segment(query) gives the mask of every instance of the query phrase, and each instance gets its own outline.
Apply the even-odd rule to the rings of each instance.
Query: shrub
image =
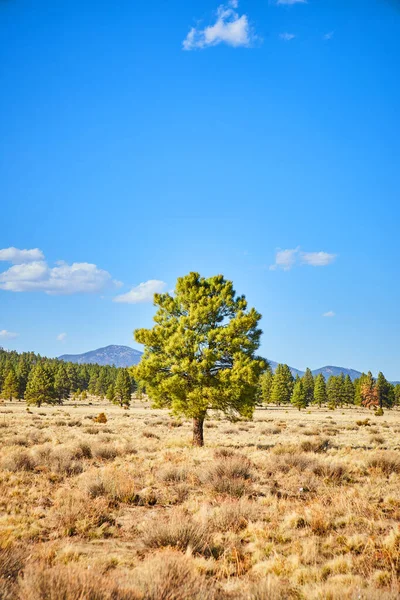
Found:
[[[368,467],[380,470],[383,474],[388,475],[392,473],[400,473],[400,456],[393,452],[387,453],[381,452],[373,455],[367,462]]]
[[[107,418],[104,412],[100,413],[99,414],[99,415],[93,419],[94,422],[103,424],[107,423]]]
[[[216,465],[212,465],[206,473],[205,478],[206,481],[216,493],[225,494],[235,497],[241,497],[249,490],[249,480],[251,477],[251,462],[243,455],[234,454],[218,461]]]
[[[35,461],[31,455],[28,452],[19,450],[13,453],[7,457],[2,461],[2,467],[7,470],[15,472],[20,471],[33,471],[36,465]]]
[[[150,548],[163,548],[168,547],[175,548],[182,551],[186,551],[189,549],[194,553],[205,553],[209,546],[209,541],[206,529],[199,524],[195,523],[191,518],[181,511],[177,511],[170,516],[169,521],[153,521],[143,535],[143,543]]]

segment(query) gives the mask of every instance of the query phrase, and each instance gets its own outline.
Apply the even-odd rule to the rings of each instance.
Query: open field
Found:
[[[253,422],[230,423],[225,419],[210,418],[205,425],[205,448],[191,448],[191,422],[180,422],[139,402],[126,411],[107,403],[34,408],[27,411],[24,402],[0,403],[0,599],[5,600],[96,600],[271,599],[392,599],[400,597],[400,411],[392,410],[379,417],[365,409],[296,411],[292,408],[271,408],[257,411]],[[101,412],[107,413],[107,424],[92,421]]]

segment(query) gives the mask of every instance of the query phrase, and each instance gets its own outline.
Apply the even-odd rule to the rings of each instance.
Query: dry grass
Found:
[[[22,402],[2,404],[0,419],[0,600],[230,600],[305,600],[391,600],[400,596],[400,472],[399,411],[386,411],[383,419],[364,409],[345,409],[332,413],[314,408],[304,413],[285,408],[258,410],[252,423],[229,423],[221,417],[207,421],[205,449],[191,448],[191,423],[174,419],[141,403],[128,411],[91,399],[92,404],[26,410]],[[99,413],[105,413],[106,421],[94,423]]]

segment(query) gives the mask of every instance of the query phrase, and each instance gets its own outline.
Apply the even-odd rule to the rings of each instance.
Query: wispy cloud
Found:
[[[325,313],[324,312],[322,316],[326,318],[332,318],[336,316],[336,313],[333,311],[329,311]]]
[[[151,280],[141,283],[128,292],[117,296],[113,298],[114,302],[135,304],[142,303],[153,302],[154,294],[164,292],[167,286],[165,282],[158,280]]]
[[[0,338],[5,339],[15,339],[20,334],[13,332],[11,332],[7,330],[3,329],[4,330],[0,330]]]
[[[256,37],[249,23],[248,16],[245,14],[239,15],[236,9],[238,8],[238,0],[230,0],[227,4],[223,4],[219,6],[216,12],[216,19],[213,24],[203,28],[195,27],[191,28],[183,43],[183,49],[188,50],[199,49],[224,43],[232,47],[249,46],[255,41]]]
[[[299,251],[299,247],[294,249],[287,249],[283,250],[279,249],[276,252],[275,259],[275,263],[270,266],[270,270],[276,270],[278,267],[286,271],[291,269],[295,264],[297,260],[297,256]]]
[[[58,341],[63,342],[65,341],[67,337],[67,333],[63,332],[63,333],[58,334],[56,338],[57,340]]]
[[[26,249],[18,249],[14,247],[10,247],[5,249],[0,249],[0,261],[5,261],[9,262],[13,264],[18,264],[44,260],[44,256],[42,251],[37,248],[28,250]]]
[[[93,264],[84,262],[68,264],[63,261],[58,261],[54,267],[50,267],[46,261],[42,252],[38,249],[28,250],[19,250],[15,248],[0,250],[0,259],[15,263],[9,269],[0,273],[0,289],[13,292],[29,292],[38,291],[53,295],[68,295],[78,293],[95,293],[111,287],[117,286],[118,282],[114,281],[109,273]]]
[[[295,34],[286,32],[285,33],[281,33],[279,36],[282,40],[286,41],[290,41],[294,39],[296,36]]]
[[[332,39],[334,36],[334,31],[330,31],[332,32],[327,32],[329,33],[324,34],[323,39],[328,41]]]
[[[336,258],[336,254],[330,254],[326,252],[302,252],[299,247],[292,249],[278,249],[276,252],[274,265],[269,266],[270,270],[274,270],[281,269],[287,271],[297,265],[307,265],[317,267],[326,266],[334,262]]]
[[[336,258],[336,254],[332,254],[325,252],[319,251],[321,252],[301,252],[300,257],[301,263],[304,264],[316,267],[321,266],[326,266],[334,262]]]
[[[307,3],[307,0],[277,0],[276,3],[278,5],[288,5],[303,4]]]

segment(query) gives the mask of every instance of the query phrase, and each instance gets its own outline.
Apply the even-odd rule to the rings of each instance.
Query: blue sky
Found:
[[[263,315],[262,355],[298,368],[332,364],[377,372],[381,368],[390,379],[400,379],[399,180],[400,4],[394,0],[289,0],[195,1],[107,2],[1,0],[0,5],[0,345],[19,350],[34,350],[50,356],[81,352],[112,343],[133,345],[132,329],[151,325],[154,309],[150,300],[153,290],[172,288],[177,277],[195,269],[205,276],[223,272]]]

